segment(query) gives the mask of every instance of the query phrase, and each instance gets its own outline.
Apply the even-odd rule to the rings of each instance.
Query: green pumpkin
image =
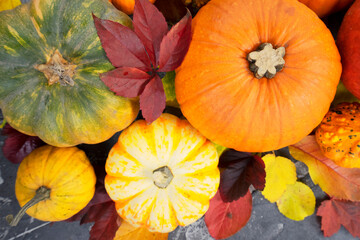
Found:
[[[127,127],[135,118],[139,110],[138,100],[119,97],[109,90],[99,78],[99,74],[106,72],[113,69],[102,47],[93,22],[92,13],[101,18],[113,20],[127,26],[131,26],[131,19],[123,13],[117,10],[106,0],[35,0],[11,10],[0,12],[0,107],[7,122],[16,129],[28,135],[36,135],[49,144],[56,146],[71,146],[83,143],[96,143],[104,141],[111,137],[114,133]]]

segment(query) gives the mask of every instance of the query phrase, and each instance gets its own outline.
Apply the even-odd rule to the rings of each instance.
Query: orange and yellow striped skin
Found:
[[[27,214],[37,219],[44,221],[61,221],[69,218],[74,215],[87,205],[94,195],[95,189],[96,177],[93,168],[84,152],[76,147],[64,148],[59,148],[47,145],[35,150],[22,161],[18,169],[15,187],[16,197],[21,207],[25,205],[28,201],[34,197],[37,189],[43,186],[50,189],[50,199],[41,201],[27,210]]]
[[[117,211],[121,217],[135,226],[147,227],[150,231],[163,232],[169,232],[173,230],[179,225],[183,226],[191,224],[201,217],[207,210],[209,206],[209,201],[215,194],[219,186],[218,154],[213,144],[203,136],[186,121],[169,114],[163,114],[155,121],[149,125],[143,120],[136,121],[120,135],[119,140],[111,150],[105,166],[107,174],[105,181],[105,186],[108,193],[115,202]],[[172,172],[174,178],[166,188],[159,188],[154,184],[153,171],[164,166],[168,166]]]

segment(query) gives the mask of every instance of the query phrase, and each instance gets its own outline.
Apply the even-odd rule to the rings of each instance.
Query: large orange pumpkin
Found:
[[[298,142],[318,125],[326,113],[335,94],[341,71],[340,57],[331,33],[320,19],[309,8],[295,0],[212,0],[199,11],[193,22],[193,38],[188,52],[182,64],[177,71],[175,82],[176,95],[182,111],[190,123],[209,139],[221,145],[241,151],[260,152],[278,149]]]
[[[320,17],[323,17],[337,11],[339,11],[349,6],[355,0],[298,0],[308,6],[311,9]]]

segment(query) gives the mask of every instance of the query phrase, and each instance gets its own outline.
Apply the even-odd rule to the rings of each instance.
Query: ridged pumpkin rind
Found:
[[[136,121],[120,135],[119,140],[110,151],[105,168],[108,175],[105,178],[105,187],[110,197],[115,201],[117,211],[122,218],[137,227],[147,227],[150,231],[163,232],[169,232],[173,230],[179,225],[183,226],[191,224],[204,215],[209,206],[209,201],[216,193],[219,183],[218,156],[215,146],[203,136],[186,121],[169,114],[163,114],[149,126],[144,120]],[[166,188],[159,188],[154,184],[153,171],[164,166],[169,167],[174,177]]]
[[[87,205],[94,195],[95,189],[96,178],[93,167],[84,152],[76,147],[64,148],[59,148],[47,145],[35,150],[24,159],[19,166],[15,186],[15,193],[21,207],[25,205],[28,201],[34,197],[38,188],[44,186],[51,190],[50,195],[50,199],[41,201],[27,210],[26,213],[35,218],[44,221],[61,221],[69,218],[74,215]]]
[[[218,144],[241,151],[260,152],[275,150],[297,142],[312,131],[321,121],[326,113],[335,94],[341,71],[340,57],[331,33],[317,16],[303,4],[293,0],[237,0],[212,0],[200,10],[194,19],[192,41],[188,52],[182,64],[177,71],[175,82],[176,95],[182,111],[189,122],[205,136]],[[263,78],[257,79],[249,69],[248,54],[256,49],[262,43],[271,43],[276,48],[283,46],[286,50],[284,68],[271,79]]]
[[[337,44],[342,58],[343,70],[342,74],[341,79],[347,89],[356,97],[360,100],[360,66],[358,63],[360,59],[359,38],[360,40],[360,1],[356,1],[350,8],[345,15],[341,24],[337,37]]]
[[[352,103],[342,103],[331,109],[325,116],[321,123],[318,127],[315,134],[317,143],[318,143],[323,154],[334,161],[338,165],[342,167],[355,168],[353,167],[360,168],[360,104],[356,102]]]
[[[28,135],[36,135],[49,144],[56,146],[71,146],[83,143],[96,143],[104,141],[111,137],[114,133],[128,126],[135,118],[139,109],[137,101],[120,97],[111,92],[99,78],[99,74],[113,69],[102,48],[93,23],[92,13],[101,18],[110,19],[131,27],[131,19],[117,10],[106,0],[34,0],[13,10],[0,12],[0,106],[6,119],[12,127]],[[62,86],[57,83],[50,86],[44,74],[33,67],[39,64],[45,64],[53,54],[57,49],[65,60],[77,66],[74,78],[74,86]]]
[[[298,0],[303,3],[315,12],[319,17],[323,17],[335,12],[339,11],[351,5],[351,3],[355,1],[353,0]]]

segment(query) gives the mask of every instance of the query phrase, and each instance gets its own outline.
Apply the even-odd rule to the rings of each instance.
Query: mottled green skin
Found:
[[[70,146],[82,143],[96,143],[104,141],[117,132],[128,126],[135,118],[139,109],[137,101],[119,97],[109,90],[99,78],[99,74],[108,71],[113,68],[106,56],[96,32],[91,13],[101,18],[114,20],[131,27],[131,18],[117,10],[106,0],[34,0],[12,10],[0,12],[0,106],[6,119],[12,126],[20,131],[29,135],[36,135],[49,144],[57,146]],[[46,63],[57,48],[65,60],[77,66],[74,78],[75,86],[62,86],[58,83],[50,85],[44,74],[33,67],[36,65]]]

